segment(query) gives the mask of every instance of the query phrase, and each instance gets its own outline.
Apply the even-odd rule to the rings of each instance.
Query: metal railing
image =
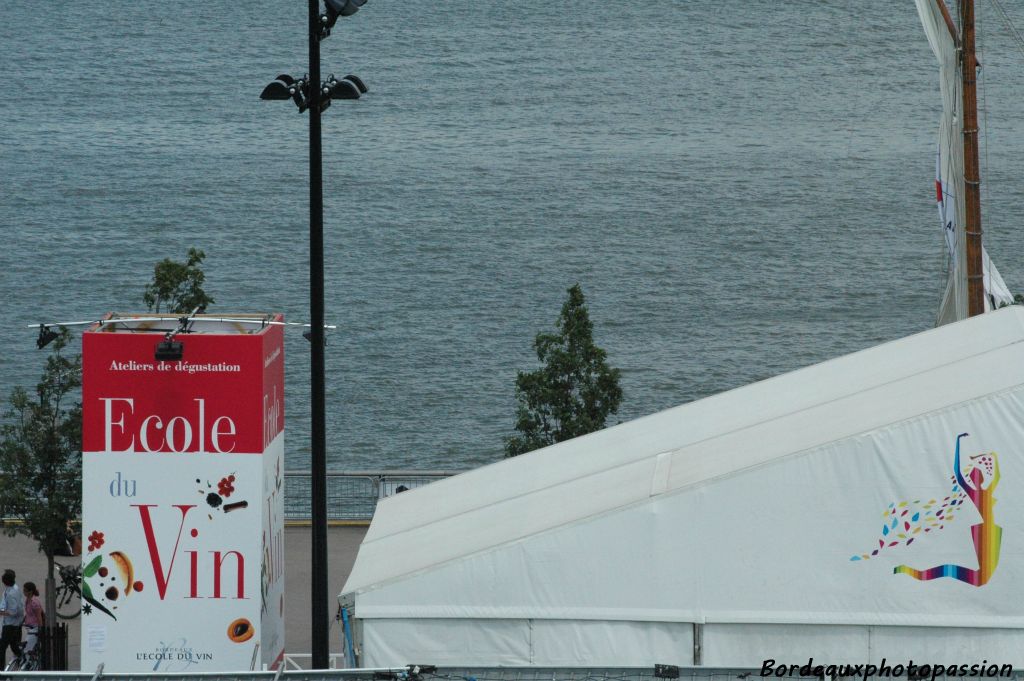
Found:
[[[312,667],[312,654],[308,653],[302,654],[291,654],[285,653],[282,665],[284,670],[289,671],[309,671]],[[328,669],[333,670],[344,668],[345,656],[340,653],[329,653]]]
[[[539,681],[653,681],[667,678],[685,681],[732,681],[758,677],[759,669],[710,667],[671,667],[669,671],[656,674],[654,667],[597,668],[545,667],[478,667],[468,668],[411,666],[390,669],[338,670],[303,670],[283,668],[279,671],[248,672],[162,673],[106,673],[101,670],[93,672],[32,672],[25,674],[14,673],[6,675],[4,679],[15,679],[19,681],[98,681],[105,679],[112,681],[133,681],[137,679],[149,681],[180,681],[187,679],[198,681],[315,681]],[[1015,671],[1013,681],[1022,681],[1021,675]]]
[[[327,493],[328,521],[341,522],[367,522],[372,519],[378,500],[411,489],[457,474],[462,471],[393,470],[389,471],[328,471],[327,476]],[[285,520],[292,523],[310,520],[310,494],[311,476],[308,471],[286,471],[284,475]]]
[[[372,519],[378,500],[409,489],[413,489],[462,472],[458,471],[391,470],[387,471],[328,471],[327,479],[328,521],[341,522],[367,523]],[[285,521],[291,523],[302,523],[310,520],[310,495],[311,479],[309,471],[285,471],[284,476],[284,493]],[[13,514],[0,507],[0,527],[5,523],[18,522]]]
[[[656,665],[646,667],[437,667],[421,665],[383,669],[300,670],[282,668],[278,671],[181,673],[105,673],[100,669],[93,672],[36,672],[7,674],[3,678],[21,681],[97,681],[104,679],[111,681],[182,681],[186,679],[194,681],[305,681],[606,681],[660,681],[664,679],[683,681],[738,681],[760,678],[760,668]],[[807,678],[828,681],[843,679],[859,679],[864,677],[836,677],[828,676],[800,677],[795,675],[784,677],[792,679]],[[996,677],[1012,681],[1024,681],[1024,672],[1014,669],[1009,676]],[[890,677],[910,681],[909,676]]]

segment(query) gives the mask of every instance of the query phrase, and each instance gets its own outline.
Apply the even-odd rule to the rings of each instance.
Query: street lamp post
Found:
[[[309,0],[309,56],[311,105],[309,110],[310,218],[310,245],[309,249],[311,330],[311,516],[312,522],[311,637],[312,669],[325,669],[329,667],[329,623],[327,577],[328,570],[326,488],[326,454],[324,300],[323,205],[320,89],[319,0]]]
[[[321,82],[320,61],[320,41],[328,36],[338,18],[354,14],[367,0],[325,0],[325,13],[320,13],[320,0],[308,0],[309,64],[310,74],[298,80],[284,74],[265,87],[260,98],[274,100],[292,99],[302,112],[309,111],[310,217],[310,261],[311,427],[311,476],[312,560],[311,604],[312,668],[327,669],[329,665],[329,620],[327,579],[328,571],[327,542],[325,382],[324,337],[324,276],[321,112],[329,106],[332,99],[357,99],[367,88],[356,76],[347,76],[339,81],[332,76]]]

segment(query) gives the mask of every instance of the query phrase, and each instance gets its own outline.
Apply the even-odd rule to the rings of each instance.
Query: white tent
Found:
[[[893,661],[1024,664],[1024,387],[1024,308],[1014,307],[949,325],[675,408],[381,500],[341,597],[353,605],[364,667],[416,663],[456,665],[624,666],[660,663],[760,667],[762,660]],[[901,564],[923,572],[893,573]],[[958,442],[961,454],[957,473],[953,461]]]

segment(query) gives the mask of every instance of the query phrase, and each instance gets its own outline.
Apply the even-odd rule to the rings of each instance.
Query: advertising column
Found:
[[[155,350],[164,334],[125,324],[98,326],[83,335],[83,494],[82,669],[92,671],[102,662],[106,672],[169,672],[238,671],[279,665],[284,651],[283,604],[283,338],[281,327],[199,321],[173,340],[183,343],[182,360],[156,361]]]

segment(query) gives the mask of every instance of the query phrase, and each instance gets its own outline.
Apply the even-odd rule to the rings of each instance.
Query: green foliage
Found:
[[[607,416],[617,413],[622,397],[622,391],[619,384],[620,370],[608,367],[605,351],[595,345],[592,336],[593,328],[580,284],[568,289],[568,296],[556,325],[557,334],[537,334],[534,344],[538,359],[544,366],[533,372],[518,372],[516,383],[517,410],[516,435],[505,441],[505,457],[511,457],[605,428]]]
[[[999,309],[1013,305],[1024,305],[1024,295],[1017,293],[1019,294],[1014,294],[1012,302],[1008,303],[1005,302],[1000,304],[998,308]]]
[[[153,279],[145,288],[143,299],[149,310],[157,313],[161,313],[161,306],[165,307],[165,312],[176,314],[188,313],[198,307],[204,307],[215,302],[202,288],[206,276],[200,267],[205,257],[205,252],[190,247],[185,264],[166,258],[155,265]]]
[[[61,327],[33,396],[19,386],[12,391],[0,431],[0,507],[3,515],[21,522],[4,524],[3,531],[10,536],[23,534],[34,538],[49,561],[51,579],[54,552],[67,546],[69,522],[77,521],[81,512],[81,404],[78,399],[81,382],[81,356],[68,358],[63,351],[71,338],[66,328]]]

